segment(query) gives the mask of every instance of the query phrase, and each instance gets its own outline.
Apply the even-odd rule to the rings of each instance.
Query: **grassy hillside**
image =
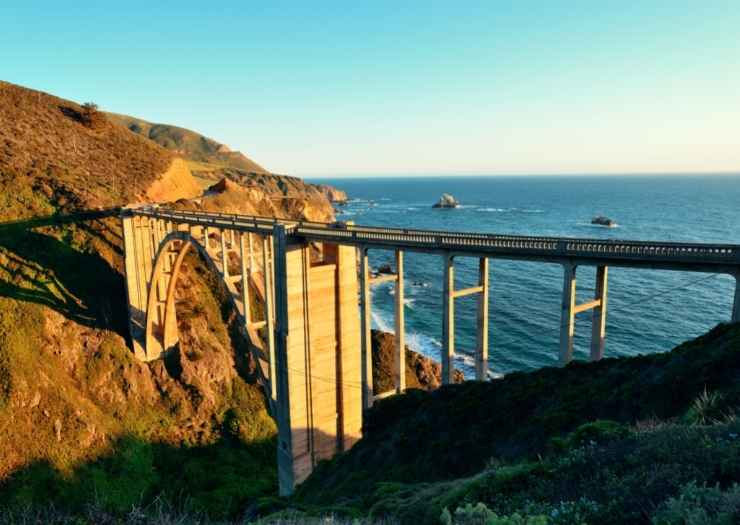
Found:
[[[109,118],[132,131],[195,163],[192,165],[193,171],[206,172],[221,168],[232,168],[253,173],[270,173],[261,166],[240,152],[230,150],[227,146],[193,131],[172,125],[151,123],[141,119],[125,115],[109,113]]]
[[[0,262],[0,499],[2,508],[44,508],[50,503],[76,512],[94,502],[107,512],[126,513],[135,505],[164,495],[184,508],[220,516],[233,514],[261,496],[274,494],[277,489],[274,455],[275,426],[267,412],[261,387],[253,382],[244,342],[236,334],[235,320],[222,289],[197,256],[190,257],[176,292],[181,346],[166,360],[147,364],[135,361],[127,345],[126,299],[123,284],[120,222],[112,217],[61,225],[42,217],[59,212],[147,200],[155,187],[159,196],[176,193],[178,179],[165,177],[176,162],[173,153],[110,122],[103,113],[87,111],[75,103],[2,82],[0,86]]]
[[[148,188],[170,168],[174,158],[172,153],[113,124],[100,111],[89,114],[78,104],[43,93],[0,81],[0,221],[48,214],[60,210],[70,210],[134,202],[143,199]]]

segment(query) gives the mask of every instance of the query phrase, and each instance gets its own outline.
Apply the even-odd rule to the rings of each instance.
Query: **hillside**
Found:
[[[109,121],[105,114],[88,110],[73,102],[4,82],[0,86],[0,326],[0,504],[0,523],[9,520],[2,512],[9,508],[47,509],[49,504],[77,512],[94,504],[107,513],[126,514],[137,503],[163,498],[185,510],[226,517],[276,492],[275,426],[268,414],[262,388],[254,382],[251,363],[223,291],[197,255],[189,256],[176,291],[180,348],[164,361],[141,363],[134,359],[127,345],[127,311],[123,280],[120,221],[115,217],[61,224],[50,214],[139,202],[172,201],[183,207],[301,218],[334,219],[330,201],[296,193],[290,200],[266,186],[249,188],[226,183],[203,194],[184,161],[168,150]]]
[[[175,153],[189,160],[210,165],[214,168],[231,168],[251,173],[268,174],[268,171],[239,151],[231,151],[227,146],[193,131],[172,125],[151,123],[138,118],[120,114],[108,113],[108,117],[113,121]],[[208,170],[207,166],[204,171]]]
[[[740,478],[740,424],[737,420],[740,398],[740,324],[722,325],[668,353],[572,364],[564,368],[547,368],[528,373],[513,373],[498,381],[453,385],[431,392],[417,390],[379,402],[371,409],[363,438],[351,451],[318,469],[299,490],[294,506],[312,509],[339,504],[346,512],[406,523],[440,523],[444,509],[463,508],[459,523],[480,523],[463,519],[465,505],[481,503],[490,511],[506,516],[515,513],[547,516],[533,523],[735,523],[740,517],[740,490],[729,490]],[[655,521],[671,499],[683,494],[688,498],[714,498],[715,503],[688,499],[686,505],[708,514],[728,512],[727,521],[683,521],[679,511],[675,520]],[[557,522],[546,517],[566,509],[582,516]],[[718,485],[728,493],[701,493],[702,486]]]
[[[58,211],[67,211],[151,200],[171,200],[198,195],[199,189],[183,162],[166,150],[113,124],[101,112],[96,112],[87,121],[84,109],[78,104],[43,93],[0,81],[0,221],[47,214]]]

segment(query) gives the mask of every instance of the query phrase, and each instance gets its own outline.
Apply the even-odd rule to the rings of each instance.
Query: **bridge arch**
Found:
[[[165,236],[160,243],[155,257],[151,275],[148,280],[150,284],[145,319],[144,350],[148,359],[154,359],[165,354],[174,348],[179,341],[177,329],[177,320],[174,295],[184,259],[191,249],[196,250],[212,269],[216,266],[210,255],[203,245],[191,235],[189,231],[173,231]]]

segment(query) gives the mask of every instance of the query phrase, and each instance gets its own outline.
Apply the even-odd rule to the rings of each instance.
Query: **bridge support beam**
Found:
[[[581,304],[576,305],[576,265],[567,263],[564,267],[564,277],[561,312],[560,339],[560,349],[559,360],[561,365],[567,365],[573,358],[573,343],[575,331],[575,315],[592,309],[592,330],[590,348],[590,361],[600,360],[604,355],[608,288],[608,266],[600,266],[596,267],[596,278],[594,300]]]
[[[576,279],[576,266],[570,263],[564,265],[564,274],[562,295],[561,308],[560,343],[559,361],[561,365],[565,365],[571,361],[573,356],[573,343],[575,323]]]
[[[595,305],[593,309],[592,320],[592,334],[590,352],[590,357],[591,361],[597,361],[603,358],[605,345],[608,286],[608,266],[598,266],[596,270],[596,278],[594,300]]]
[[[406,367],[405,352],[405,339],[404,284],[404,262],[402,250],[396,250],[396,274],[395,313],[395,353],[394,374],[396,393],[402,393],[406,388],[406,384],[405,371]]]
[[[273,279],[277,277],[277,274],[272,272],[274,265],[269,264],[268,245],[269,241],[267,236],[263,236],[262,241],[263,271],[264,295],[264,313],[265,317],[271,393],[274,399],[278,398],[277,385],[273,378],[277,377],[277,368],[279,365],[277,342],[278,333],[276,319],[277,307],[274,303],[274,299],[278,297],[278,293],[287,293],[284,288],[279,288],[277,284]],[[276,251],[283,250],[284,239],[277,238],[273,234],[272,243],[278,247]]]
[[[452,383],[453,377],[453,372],[452,357],[455,351],[455,323],[454,300],[454,260],[451,254],[444,255],[444,284],[443,307],[442,353],[441,357],[442,367],[442,384],[448,384]]]
[[[488,346],[489,326],[488,315],[489,293],[489,266],[487,258],[483,257],[479,259],[479,285],[481,290],[478,296],[477,335],[477,342],[475,359],[476,377],[477,381],[483,381],[487,379],[488,371],[489,367],[488,362]]]
[[[734,322],[740,322],[740,273],[735,275],[735,279],[736,283],[731,321]]]
[[[371,334],[372,322],[371,311],[372,313],[372,300],[370,290],[370,273],[368,251],[364,246],[359,249],[360,265],[360,303],[361,313],[360,317],[361,333],[361,380],[362,402],[363,410],[370,408],[373,404],[374,399],[372,369],[372,338]]]

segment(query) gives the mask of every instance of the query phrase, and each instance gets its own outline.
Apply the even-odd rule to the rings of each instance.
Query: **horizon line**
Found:
[[[392,177],[415,178],[443,178],[458,177],[479,178],[548,177],[615,177],[654,176],[676,177],[685,176],[740,176],[740,171],[724,170],[720,171],[644,171],[622,172],[617,171],[611,172],[571,172],[507,173],[463,172],[442,172],[432,173],[410,172],[385,172],[377,173],[367,172],[323,174],[300,174],[295,176],[306,179],[315,179],[388,178]]]

